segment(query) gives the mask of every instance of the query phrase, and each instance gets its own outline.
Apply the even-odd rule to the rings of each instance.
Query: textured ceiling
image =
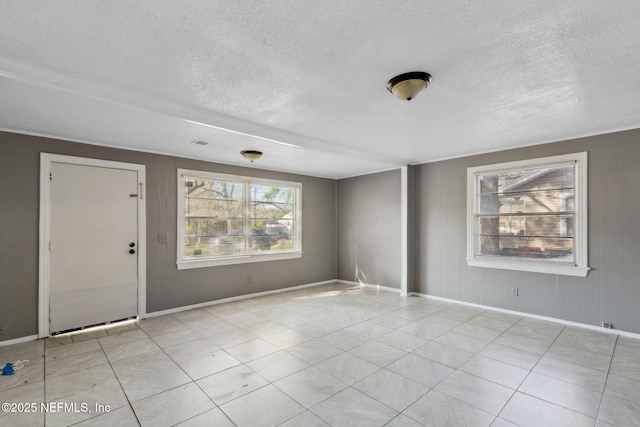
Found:
[[[640,1],[517,1],[513,0],[421,1],[178,1],[144,0],[116,1],[74,0],[41,2],[0,0],[0,129],[234,164],[337,178],[452,157],[640,127]],[[427,71],[433,75],[432,85],[411,102],[397,100],[385,90],[386,80],[406,71]],[[264,150],[264,158],[250,165],[238,155],[241,149]],[[190,144],[195,138],[211,142],[207,147]]]

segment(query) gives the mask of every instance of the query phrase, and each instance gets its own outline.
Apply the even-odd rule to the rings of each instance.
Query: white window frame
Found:
[[[195,170],[177,169],[177,252],[177,266],[178,270],[228,265],[302,258],[302,247],[302,183],[226,174]],[[296,219],[295,236],[294,240],[295,246],[292,250],[280,251],[269,253],[252,253],[204,257],[196,259],[183,257],[183,246],[185,231],[185,223],[184,200],[186,196],[186,190],[182,180],[185,175],[211,180],[221,180],[239,182],[245,185],[244,197],[247,204],[250,199],[250,194],[247,188],[254,184],[260,185],[279,186],[294,188],[296,192],[296,204],[295,211]],[[243,214],[245,222],[251,219],[247,208]]]
[[[492,268],[564,275],[586,277],[590,269],[588,265],[588,252],[587,191],[587,152],[570,154],[474,167],[467,169],[467,266]],[[478,223],[476,214],[478,197],[476,197],[477,187],[476,176],[523,168],[555,166],[574,162],[575,168],[575,178],[574,249],[575,263],[564,263],[549,261],[507,257],[503,259],[499,256],[476,256],[476,252]]]

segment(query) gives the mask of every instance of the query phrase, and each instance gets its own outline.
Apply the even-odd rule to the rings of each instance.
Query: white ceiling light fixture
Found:
[[[263,154],[263,152],[254,150],[243,150],[242,152],[241,150],[241,155],[246,159],[251,161],[252,162],[259,159]]]
[[[398,75],[387,82],[387,89],[395,96],[400,99],[409,101],[413,99],[417,94],[428,86],[432,77],[429,73],[423,72],[409,72]]]

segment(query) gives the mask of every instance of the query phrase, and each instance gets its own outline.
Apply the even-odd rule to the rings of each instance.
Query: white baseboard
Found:
[[[380,290],[390,291],[400,293],[401,291],[400,289],[373,284],[364,283],[360,282],[350,281],[339,279],[338,279],[333,282],[335,282],[352,286],[361,286],[370,288],[374,288]]]
[[[640,339],[640,334],[616,329],[610,329],[592,325],[555,318],[505,309],[473,303],[452,299],[413,292],[408,295],[412,295],[445,302],[463,305],[497,312],[546,321],[592,330],[594,331]]]
[[[38,335],[34,333],[34,335],[27,336],[9,340],[1,341],[0,342],[0,346],[6,346],[16,344],[33,341],[38,339]]]
[[[280,293],[305,288],[325,285],[334,283],[338,283],[351,286],[359,286],[400,293],[400,289],[383,286],[379,285],[355,282],[338,279],[324,281],[256,293],[227,298],[219,300],[202,303],[159,311],[146,313],[145,317],[154,317],[200,308],[267,295]],[[513,315],[541,320],[612,334],[638,339],[640,339],[640,334],[616,329],[610,329],[587,324],[550,317],[532,314],[473,303],[425,294],[415,292],[411,292],[407,296],[415,296],[478,308]],[[36,334],[9,340],[0,341],[0,347],[32,341],[38,339],[38,335]]]
[[[284,288],[250,294],[226,298],[218,300],[195,304],[187,306],[183,306],[165,310],[146,313],[144,318],[156,317],[194,309],[202,308],[225,303],[273,294],[274,294],[305,288],[325,285],[338,282],[335,280],[328,280],[326,281],[318,282],[307,284]]]

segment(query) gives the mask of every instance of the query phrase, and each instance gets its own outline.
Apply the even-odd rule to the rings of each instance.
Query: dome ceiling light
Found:
[[[400,99],[409,101],[413,99],[417,94],[428,86],[432,77],[429,73],[423,72],[409,72],[398,75],[387,82],[387,89],[395,96]]]
[[[246,159],[251,161],[252,162],[259,159],[263,154],[263,152],[254,150],[243,150],[242,152],[241,150],[241,155]]]

